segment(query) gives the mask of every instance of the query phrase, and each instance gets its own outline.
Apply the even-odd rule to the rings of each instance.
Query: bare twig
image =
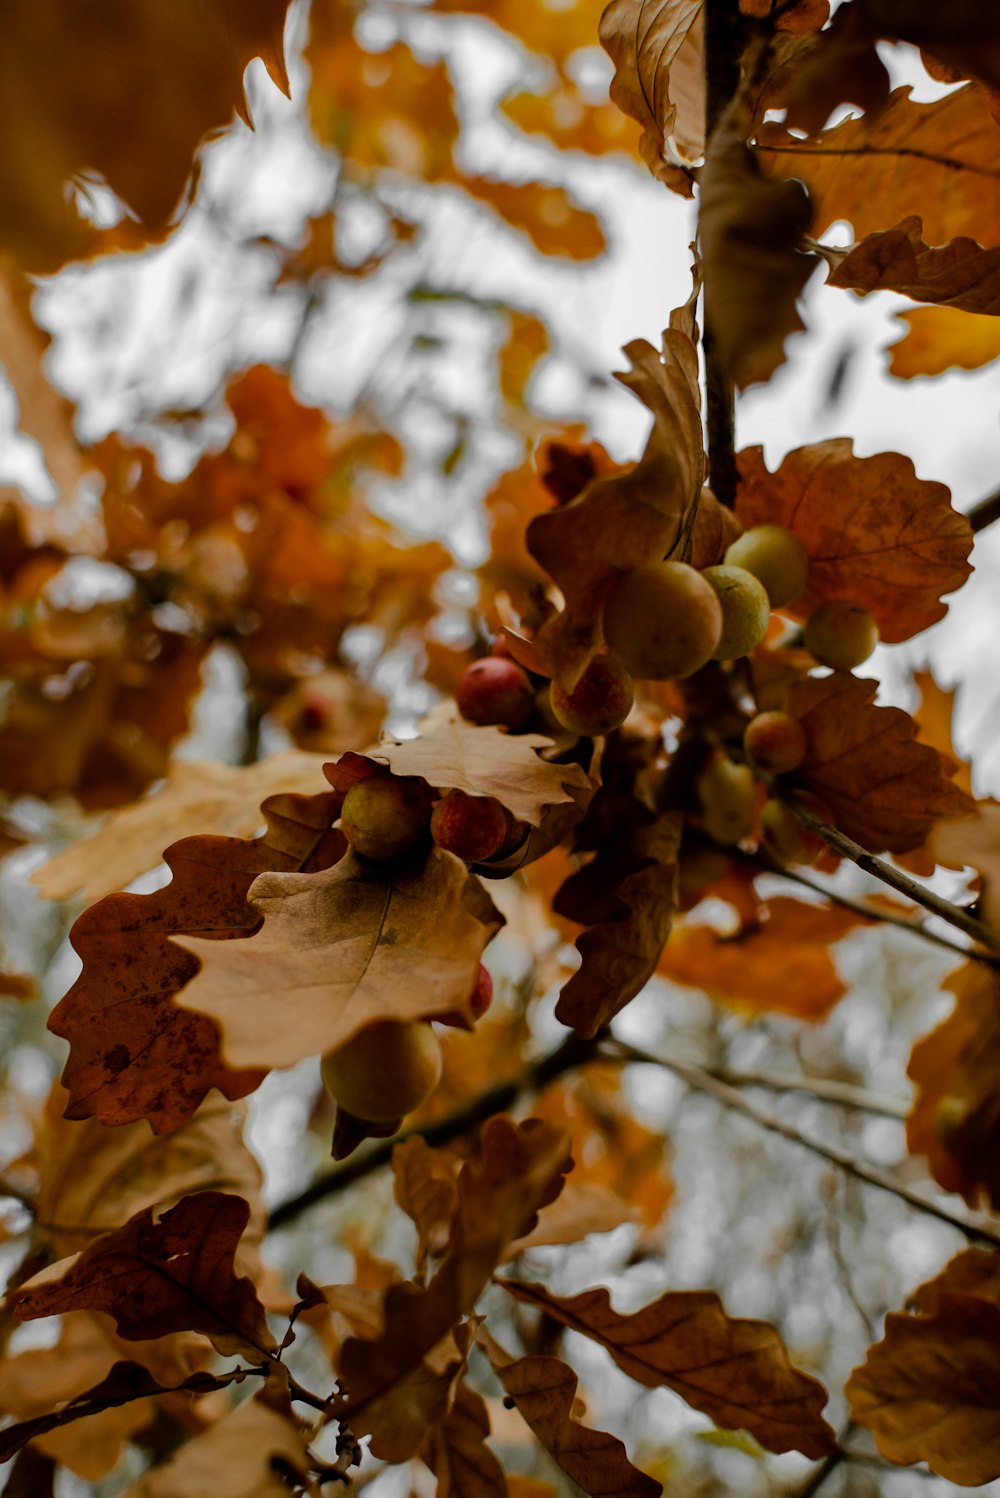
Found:
[[[597,1041],[585,1041],[572,1033],[557,1049],[540,1058],[511,1080],[488,1090],[434,1124],[404,1131],[392,1138],[384,1140],[339,1168],[323,1176],[300,1193],[278,1205],[270,1214],[270,1228],[280,1228],[296,1218],[302,1211],[332,1196],[388,1164],[396,1146],[411,1137],[419,1136],[432,1146],[441,1145],[470,1132],[490,1117],[509,1108],[523,1096],[539,1091],[559,1076],[592,1060],[598,1055]]]
[[[653,1054],[613,1039],[609,1043],[623,1059],[664,1068],[671,1071],[693,1088],[715,1098],[724,1106],[749,1118],[761,1127],[805,1148],[867,1184],[895,1196],[922,1213],[932,1216],[954,1228],[971,1240],[983,1241],[1000,1247],[1000,1232],[974,1224],[922,1197],[896,1179],[893,1175],[863,1161],[837,1146],[807,1137],[795,1126],[753,1103],[734,1087],[700,1066]]]
[[[757,1087],[778,1093],[800,1093],[822,1101],[881,1116],[904,1119],[910,1111],[908,1104],[901,1100],[870,1092],[854,1085],[831,1079],[766,1072],[733,1072],[726,1069],[705,1069],[708,1073],[731,1087]]]
[[[933,892],[879,857],[868,852],[847,836],[825,822],[796,799],[786,803],[800,821],[823,838],[828,845],[862,869],[967,935],[996,954],[1000,954],[1000,934],[956,905]]]
[[[980,500],[966,513],[974,533],[979,533],[1000,518],[1000,488]]]

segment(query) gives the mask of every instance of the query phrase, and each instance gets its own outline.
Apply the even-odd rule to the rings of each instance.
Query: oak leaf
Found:
[[[739,389],[767,379],[783,361],[785,338],[804,327],[795,305],[819,259],[802,251],[801,242],[811,217],[808,197],[799,182],[779,182],[764,175],[746,143],[752,129],[748,108],[737,98],[726,110],[712,134],[700,180],[699,232],[704,268],[706,330],[724,368],[731,373]]]
[[[289,1485],[281,1474],[282,1467],[304,1481],[311,1466],[306,1434],[292,1414],[259,1396],[248,1400],[129,1486],[121,1498],[172,1498],[181,1493],[187,1498],[288,1498]]]
[[[532,1230],[538,1211],[557,1197],[569,1166],[567,1133],[559,1127],[534,1118],[518,1125],[504,1115],[496,1115],[482,1128],[480,1158],[465,1162],[458,1180],[459,1206],[452,1222],[447,1252],[426,1288],[407,1282],[391,1285],[384,1294],[384,1331],[374,1339],[350,1338],[342,1348],[338,1366],[348,1392],[344,1415],[383,1393],[418,1366],[421,1360],[472,1310],[510,1243]]]
[[[370,1450],[374,1456],[389,1463],[403,1463],[416,1455],[429,1429],[445,1420],[465,1369],[472,1330],[467,1323],[456,1328],[415,1367],[351,1414],[351,1431],[358,1436],[370,1436]]]
[[[116,1336],[111,1321],[102,1315],[78,1311],[65,1319],[58,1342],[53,1347],[32,1349],[6,1358],[0,1363],[0,1409],[22,1421],[33,1421],[85,1398],[110,1375],[115,1364],[127,1359],[145,1370],[151,1393],[144,1396],[137,1387],[127,1400],[63,1425],[57,1414],[50,1429],[33,1437],[34,1445],[81,1477],[93,1482],[109,1473],[118,1462],[123,1444],[151,1421],[157,1409],[152,1396],[157,1384],[175,1386],[208,1361],[203,1350],[212,1351],[205,1342],[176,1335],[147,1344],[126,1344]]]
[[[980,801],[968,809],[970,814],[944,819],[932,829],[929,838],[930,852],[942,863],[953,868],[974,867],[982,880],[981,908],[983,920],[1000,929],[1000,853],[998,849],[998,834],[1000,830],[1000,805],[992,801]]]
[[[905,325],[907,331],[889,347],[889,373],[897,379],[909,379],[919,376],[936,376],[951,368],[976,369],[1000,357],[1000,319],[993,316],[971,314],[945,306],[935,306],[899,313],[895,321]]]
[[[1000,87],[1000,22],[991,7],[984,7],[975,0],[961,0],[944,10],[932,0],[862,0],[862,7],[870,24],[878,29],[879,34],[891,40],[908,42],[929,52],[953,69],[958,77],[972,76],[995,87]]]
[[[576,939],[582,965],[562,989],[556,1008],[556,1017],[586,1038],[591,1038],[640,992],[655,970],[672,925],[677,902],[678,855],[683,819],[679,813],[669,812],[598,851],[591,862],[567,880],[554,899],[556,912],[589,927]]]
[[[269,831],[257,841],[203,837],[187,838],[165,851],[164,859],[174,876],[170,884],[151,895],[111,894],[77,919],[70,936],[84,963],[81,975],[49,1016],[49,1028],[72,1044],[62,1079],[70,1094],[69,1118],[96,1117],[106,1124],[120,1125],[145,1117],[156,1132],[170,1131],[189,1118],[210,1088],[217,1087],[229,1098],[243,1097],[261,1083],[263,1071],[231,1069],[220,1059],[218,1028],[211,1020],[176,1007],[179,990],[199,971],[198,959],[170,939],[182,931],[213,932],[215,941],[251,936],[259,924],[259,913],[247,903],[247,892],[256,877],[265,869],[325,868],[346,846],[342,835],[329,829],[340,799],[331,791],[316,797],[284,796],[269,798],[262,809]]]
[[[510,1245],[506,1256],[508,1260],[539,1247],[581,1242],[588,1234],[609,1232],[627,1222],[635,1221],[639,1214],[639,1208],[626,1200],[608,1186],[595,1181],[569,1180],[555,1201],[539,1212],[537,1224],[531,1232]]]
[[[581,1424],[573,1415],[578,1377],[568,1365],[555,1357],[529,1356],[513,1359],[482,1327],[477,1337],[507,1393],[541,1444],[574,1482],[595,1498],[657,1498],[663,1486],[635,1467],[629,1460],[623,1443],[614,1436]]]
[[[392,1155],[393,1190],[396,1203],[413,1221],[418,1237],[415,1266],[417,1277],[423,1277],[428,1258],[442,1253],[448,1244],[453,1219],[458,1207],[458,1177],[462,1162],[457,1155],[430,1147],[421,1136],[416,1135],[396,1145]]]
[[[127,1340],[146,1340],[179,1331],[198,1331],[207,1335],[219,1352],[260,1362],[274,1349],[264,1311],[251,1280],[235,1274],[234,1261],[239,1241],[250,1219],[249,1203],[237,1196],[207,1190],[185,1198],[155,1221],[152,1208],[138,1213],[122,1226],[95,1239],[75,1257],[54,1264],[12,1292],[12,1311],[23,1321],[80,1309],[105,1312],[114,1318],[119,1335]]]
[[[279,793],[307,795],[322,790],[322,756],[289,749],[248,766],[230,766],[210,761],[180,761],[172,766],[164,786],[146,798],[111,814],[97,831],[51,857],[31,878],[45,898],[62,899],[75,895],[89,903],[122,888],[160,863],[164,846],[199,833],[250,839],[262,825],[260,802]]]
[[[456,1388],[453,1401],[444,1419],[428,1430],[418,1454],[436,1477],[438,1498],[508,1498],[507,1480],[499,1462],[485,1442],[491,1430],[485,1403],[481,1396],[462,1382]]]
[[[639,151],[652,174],[688,198],[693,195],[691,184],[671,157],[670,146],[677,122],[678,108],[671,96],[671,68],[686,45],[693,45],[692,33],[701,19],[703,0],[664,0],[652,7],[642,6],[638,0],[612,0],[601,17],[598,38],[616,66],[610,90],[612,101],[643,128]]]
[[[306,1057],[340,1049],[365,1026],[381,1020],[414,1021],[445,1017],[471,1026],[474,1018],[470,1005],[481,953],[502,922],[480,883],[455,855],[437,849],[391,868],[360,859],[351,851],[335,866],[316,874],[262,874],[253,884],[247,901],[264,926],[249,942],[217,943],[183,935],[177,942],[201,961],[201,969],[179,997],[181,1008],[211,1017],[221,1030],[223,1057],[231,1067],[287,1067]]]
[[[395,775],[423,777],[435,789],[457,788],[475,796],[488,796],[497,799],[516,817],[538,828],[545,808],[574,802],[581,807],[592,793],[592,785],[580,765],[552,763],[541,758],[541,753],[552,748],[552,741],[539,734],[509,735],[500,728],[475,726],[450,713],[427,723],[427,731],[407,740],[386,739],[364,751],[364,757],[384,765]],[[335,772],[327,776],[336,785]]]
[[[916,215],[905,218],[892,229],[873,232],[859,243],[845,249],[822,247],[819,252],[832,268],[827,285],[849,288],[863,296],[878,290],[892,290],[915,300],[976,314],[1000,315],[1000,248],[985,249],[973,239],[960,236],[939,247],[929,247],[922,240],[922,219]]]
[[[771,522],[789,527],[802,540],[810,554],[809,587],[784,612],[804,620],[823,600],[848,599],[872,612],[885,643],[904,641],[943,617],[947,607],[939,599],[962,585],[972,570],[967,560],[974,540],[967,518],[951,508],[949,490],[942,484],[917,478],[910,458],[893,452],[861,458],[853,453],[851,440],[840,437],[790,451],[773,474],[766,468],[761,447],[747,448],[738,455],[739,485],[735,511],[744,528]]]
[[[792,685],[786,695],[786,710],[800,721],[807,737],[807,751],[797,777],[831,809],[838,829],[870,851],[904,853],[923,845],[935,820],[960,814],[972,806],[971,799],[947,779],[939,751],[917,740],[913,720],[901,709],[874,705],[879,683],[837,671],[825,678],[811,678]]]
[[[933,1472],[965,1487],[986,1483],[1000,1476],[1000,1378],[994,1351],[1000,1334],[1000,1311],[995,1284],[986,1283],[977,1268],[966,1272],[960,1255],[937,1278],[917,1291],[917,1314],[893,1312],[886,1317],[883,1339],[868,1350],[865,1363],[854,1370],[845,1387],[854,1419],[871,1430],[880,1454],[900,1466],[924,1460]],[[988,1294],[970,1293],[962,1282],[967,1278],[981,1282]]]
[[[615,1312],[605,1288],[588,1290],[570,1298],[558,1298],[541,1285],[503,1280],[499,1282],[517,1299],[540,1308],[562,1324],[602,1344],[622,1370],[646,1388],[669,1387],[724,1429],[748,1429],[767,1450],[778,1452],[796,1450],[814,1459],[830,1453],[836,1446],[834,1434],[820,1413],[828,1397],[820,1383],[793,1367],[778,1332],[766,1322],[728,1317],[714,1291],[665,1292],[654,1302],[628,1316]]]
[[[947,1190],[961,1192],[970,1206],[976,1206],[983,1194],[995,1209],[1000,1205],[1000,1102],[996,1086],[997,1069],[1000,1064],[1000,986],[996,973],[983,964],[970,961],[953,974],[944,986],[956,997],[952,1014],[913,1047],[907,1071],[918,1092],[907,1122],[907,1145],[911,1153],[927,1155],[932,1175]]]
[[[454,170],[450,179],[475,200],[485,203],[510,226],[525,235],[540,253],[587,261],[600,256],[607,250],[607,242],[599,217],[581,205],[566,188],[556,183],[535,181],[514,183],[495,178]]]
[[[699,989],[728,1006],[753,1013],[779,1012],[814,1022],[824,1018],[847,990],[835,967],[829,947],[864,922],[861,916],[834,905],[813,904],[777,895],[761,904],[755,919],[733,935],[722,936],[710,925],[684,925],[673,933],[658,964],[658,973],[675,982]]]
[[[762,165],[775,174],[800,180],[807,188],[813,208],[812,232],[818,239],[837,219],[849,219],[858,239],[913,214],[920,214],[928,241],[941,245],[963,234],[989,245],[1000,237],[1000,174],[996,166],[997,126],[981,91],[971,83],[929,104],[912,101],[908,87],[896,89],[876,119],[851,117],[804,141],[790,134],[785,126],[768,122],[758,129],[757,148]]]
[[[672,313],[659,353],[642,339],[625,347],[632,369],[616,376],[653,413],[653,426],[640,461],[618,473],[595,477],[574,500],[532,520],[527,530],[529,553],[559,587],[565,600],[564,610],[540,628],[533,642],[543,669],[571,688],[602,642],[601,615],[607,593],[624,572],[665,555],[680,544],[696,508],[704,471],[694,307],[700,283],[698,276],[690,301]]]

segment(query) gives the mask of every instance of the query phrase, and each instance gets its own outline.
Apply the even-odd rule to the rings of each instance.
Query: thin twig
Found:
[[[904,1101],[873,1093],[852,1084],[830,1079],[769,1072],[733,1072],[725,1068],[705,1069],[708,1073],[731,1087],[757,1087],[779,1093],[802,1093],[823,1102],[827,1102],[882,1116],[905,1119],[910,1111],[909,1105]]]
[[[762,1127],[808,1150],[870,1185],[895,1196],[919,1211],[946,1223],[972,1240],[984,1241],[1000,1247],[1000,1232],[976,1225],[921,1197],[888,1173],[860,1160],[837,1146],[810,1138],[793,1125],[751,1102],[738,1090],[700,1066],[647,1052],[612,1038],[610,1043],[624,1059],[660,1067],[671,1071],[693,1088],[713,1097],[727,1108],[742,1114]]]
[[[807,1480],[804,1486],[794,1490],[793,1498],[813,1498],[831,1475],[847,1458],[847,1453],[839,1447],[830,1454]]]
[[[1000,489],[997,489],[977,502],[966,514],[974,534],[977,534],[995,522],[1000,516]]]
[[[410,1129],[383,1141],[339,1168],[321,1177],[295,1196],[279,1204],[270,1214],[270,1228],[275,1229],[285,1226],[307,1208],[334,1195],[389,1163],[394,1149],[408,1138],[420,1136],[432,1147],[444,1144],[469,1132],[494,1114],[507,1110],[521,1097],[540,1090],[557,1077],[594,1059],[598,1054],[596,1041],[585,1041],[572,1033],[559,1047],[530,1065],[516,1077],[488,1090],[434,1124]]]
[[[797,800],[789,800],[787,804],[801,822],[822,837],[829,846],[868,873],[958,929],[996,954],[1000,954],[1000,934],[959,907],[933,892],[879,857],[868,852],[847,836],[825,822]]]

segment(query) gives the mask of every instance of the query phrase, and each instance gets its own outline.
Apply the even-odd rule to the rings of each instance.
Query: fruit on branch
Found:
[[[392,1122],[421,1105],[436,1087],[442,1072],[442,1055],[440,1043],[431,1025],[424,1021],[406,1022],[377,1021],[364,1028],[341,1048],[323,1056],[320,1069],[324,1085],[337,1104],[356,1117],[369,1122]]]
[[[760,817],[761,837],[764,848],[781,864],[812,864],[825,846],[823,839],[802,823],[787,805],[775,798],[769,798],[763,806]]]
[[[530,824],[517,818],[508,810],[504,807],[505,823],[505,833],[503,841],[492,857],[501,860],[508,857],[519,849],[524,844],[531,830]]]
[[[770,605],[767,592],[757,577],[743,567],[724,564],[706,568],[701,575],[712,587],[720,602],[723,618],[722,635],[712,657],[718,660],[735,660],[748,654],[765,638],[770,618]]]
[[[751,832],[755,824],[758,795],[756,778],[748,765],[736,763],[720,752],[712,756],[698,778],[697,791],[704,829],[716,842],[726,845],[735,844]]]
[[[632,678],[613,654],[607,653],[595,656],[575,686],[568,692],[554,679],[550,687],[550,706],[556,720],[564,727],[576,733],[592,737],[608,734],[622,723],[631,709],[634,698]]]
[[[357,853],[369,859],[386,860],[400,857],[412,851],[425,839],[431,815],[431,800],[425,784],[419,779],[388,774],[374,774],[353,785],[345,796],[341,811],[341,827],[348,841]]]
[[[475,1020],[482,1018],[491,1006],[493,997],[493,981],[490,973],[484,965],[480,963],[476,983],[471,996],[470,1003]]]
[[[500,656],[489,656],[475,662],[467,668],[458,685],[456,696],[459,711],[464,719],[478,725],[494,725],[516,728],[521,727],[530,715],[534,705],[534,689],[525,671],[511,658]]]
[[[753,574],[764,586],[772,608],[778,608],[792,602],[802,594],[807,586],[809,571],[809,554],[801,539],[785,527],[774,524],[764,524],[750,528],[727,548],[724,558],[725,565],[742,567]]]
[[[799,721],[788,714],[780,711],[766,711],[755,716],[747,726],[743,739],[744,751],[756,767],[766,773],[781,774],[795,770],[804,761],[807,745],[806,734]]]
[[[433,839],[441,847],[470,863],[492,857],[501,846],[507,834],[507,819],[504,807],[494,798],[471,795],[459,789],[452,789],[438,802],[431,815],[430,828]]]
[[[877,623],[867,610],[846,600],[834,599],[819,605],[807,622],[804,635],[806,648],[820,664],[839,670],[851,670],[869,658],[878,642],[879,637]]]
[[[634,678],[661,680],[687,677],[711,660],[722,634],[722,609],[715,591],[698,571],[685,563],[668,561],[648,564],[624,574],[612,587],[605,606],[603,624],[606,641]]]

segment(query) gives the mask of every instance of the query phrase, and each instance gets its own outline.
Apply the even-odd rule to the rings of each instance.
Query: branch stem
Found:
[[[970,915],[960,907],[938,895],[879,857],[868,852],[850,838],[825,822],[795,799],[786,803],[800,821],[820,836],[829,846],[863,870],[970,937],[1000,956],[1000,933]]]
[[[922,1213],[932,1216],[954,1228],[971,1240],[985,1242],[1000,1248],[1000,1231],[974,1224],[925,1199],[896,1179],[893,1175],[859,1159],[835,1145],[809,1138],[796,1127],[747,1099],[737,1089],[700,1066],[653,1054],[614,1039],[611,1043],[624,1060],[668,1069],[694,1089],[713,1097],[724,1106],[747,1117],[766,1130],[808,1150],[869,1185],[895,1196]]]

